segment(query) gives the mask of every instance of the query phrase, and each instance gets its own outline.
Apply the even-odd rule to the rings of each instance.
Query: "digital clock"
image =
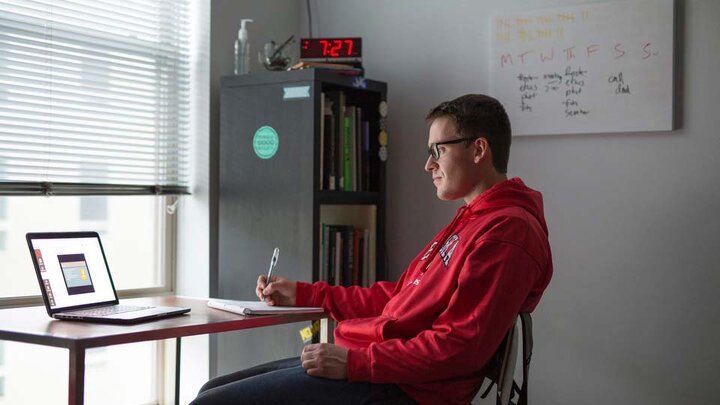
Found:
[[[307,61],[361,62],[362,58],[362,38],[354,37],[356,38],[302,38],[300,44],[300,59]]]

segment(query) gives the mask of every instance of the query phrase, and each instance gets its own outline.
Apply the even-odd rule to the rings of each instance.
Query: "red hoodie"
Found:
[[[321,306],[340,322],[335,330],[335,343],[348,349],[348,381],[368,381],[374,383],[395,383],[417,402],[431,404],[469,404],[476,394],[483,379],[480,369],[489,360],[519,312],[534,310],[552,275],[551,253],[548,241],[541,194],[525,186],[518,177],[497,184],[457,211],[457,215],[410,264],[397,282],[380,281],[368,288],[331,286],[322,281],[312,284],[297,282],[297,306]]]

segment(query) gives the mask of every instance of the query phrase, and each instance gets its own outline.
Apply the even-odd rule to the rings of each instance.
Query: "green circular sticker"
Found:
[[[276,153],[279,146],[279,138],[277,133],[271,126],[261,126],[255,133],[253,140],[253,148],[256,155],[262,159],[271,159]]]

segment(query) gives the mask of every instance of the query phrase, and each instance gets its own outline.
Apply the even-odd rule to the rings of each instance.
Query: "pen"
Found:
[[[290,44],[294,37],[294,35],[291,35],[283,44],[276,48],[276,49],[270,57],[269,59],[271,60],[271,61],[275,59],[276,55],[277,55],[281,52],[283,48]]]
[[[271,277],[273,269],[276,265],[278,260],[279,254],[279,249],[280,248],[276,247],[273,252],[273,253],[270,264],[266,281],[266,286],[270,284]],[[265,301],[262,299],[261,297],[261,301]]]

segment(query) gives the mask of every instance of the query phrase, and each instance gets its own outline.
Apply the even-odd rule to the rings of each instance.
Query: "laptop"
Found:
[[[27,233],[26,238],[47,312],[52,318],[79,321],[127,324],[174,316],[189,312],[191,308],[175,307],[155,307],[120,305],[100,239],[96,232],[56,232],[54,233]]]

